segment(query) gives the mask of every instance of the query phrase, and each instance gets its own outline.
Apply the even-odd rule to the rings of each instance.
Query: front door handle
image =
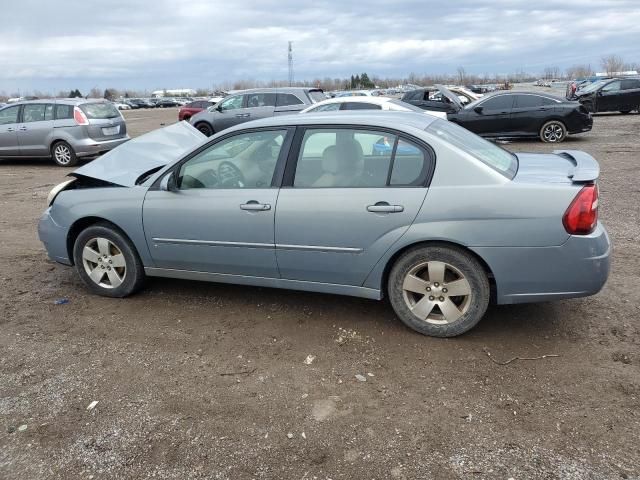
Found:
[[[26,131],[27,129],[27,127],[25,126],[21,126],[17,129],[21,131]]]
[[[375,213],[398,213],[404,211],[404,207],[401,205],[391,205],[386,202],[377,202],[376,204],[367,206],[367,211]]]
[[[250,117],[250,114],[249,113],[246,113],[242,114],[236,114],[236,117],[239,118],[245,118]]]
[[[15,130],[14,128],[10,127],[8,127],[7,130],[7,132],[14,132]]]
[[[267,211],[271,209],[271,205],[269,204],[263,204],[259,203],[256,201],[250,201],[248,202],[240,205],[240,209],[242,210],[249,211]]]

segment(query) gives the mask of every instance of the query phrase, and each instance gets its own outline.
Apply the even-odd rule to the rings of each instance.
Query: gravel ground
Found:
[[[640,190],[638,179],[640,115],[597,115],[592,132],[568,139],[562,147],[585,150],[601,161],[601,216],[614,242],[613,269],[606,288],[595,297],[545,304],[491,307],[480,325],[462,337],[447,340],[421,337],[397,321],[388,303],[327,295],[153,278],[141,293],[124,300],[89,296],[72,269],[49,262],[37,238],[36,225],[49,189],[68,172],[44,160],[0,161],[0,471],[2,479],[388,479],[599,479],[640,478],[640,244]],[[175,121],[176,109],[125,112],[132,135]],[[505,146],[514,151],[550,152],[555,147],[535,142],[514,142]],[[497,365],[486,353],[498,360],[554,354],[559,357]],[[59,298],[69,298],[69,304],[53,304]],[[305,365],[308,354],[316,359]]]

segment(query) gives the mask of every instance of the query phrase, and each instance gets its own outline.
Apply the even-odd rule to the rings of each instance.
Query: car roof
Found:
[[[319,88],[309,87],[268,87],[263,88],[257,88],[242,90],[235,91],[229,96],[238,94],[261,93],[295,93],[311,91],[323,91]]]
[[[7,105],[39,104],[46,103],[53,103],[71,105],[78,105],[88,103],[104,103],[109,101],[105,99],[95,99],[73,98],[42,98],[44,99],[29,100],[25,100],[11,103]]]
[[[336,97],[321,101],[313,105],[314,108],[321,104],[340,103],[354,102],[359,103],[370,103],[377,104],[381,105],[390,101],[394,99],[389,97],[379,96],[345,96],[341,97]]]
[[[413,127],[421,130],[425,129],[438,118],[424,113],[413,112],[383,111],[372,110],[362,111],[351,111],[308,113],[301,115],[286,115],[267,118],[244,123],[228,130],[240,130],[253,127],[289,126],[332,125],[349,125],[386,127],[395,129],[399,126]]]
[[[483,96],[478,100],[484,101],[491,98],[498,96],[505,95],[529,95],[538,96],[562,102],[567,102],[567,100],[561,97],[557,96],[544,92],[515,91],[497,91],[495,92],[491,92]]]

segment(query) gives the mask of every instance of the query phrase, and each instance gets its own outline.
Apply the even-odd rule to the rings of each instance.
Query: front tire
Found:
[[[540,131],[539,136],[542,141],[546,143],[560,143],[566,138],[567,134],[567,130],[564,124],[557,120],[552,120],[547,122],[541,127]]]
[[[466,332],[472,328],[480,321],[487,309],[490,297],[490,285],[483,267],[473,255],[459,248],[440,246],[415,247],[402,255],[393,266],[390,273],[387,287],[391,305],[401,321],[410,328],[422,334],[437,337],[453,337]]]
[[[213,128],[208,124],[204,122],[202,122],[195,125],[196,129],[198,130],[206,136],[209,137],[213,135]]]
[[[74,244],[73,253],[76,269],[81,279],[92,292],[99,295],[111,297],[125,297],[140,289],[145,279],[144,268],[132,243],[116,228],[109,224],[101,223],[88,227],[79,234]]]
[[[78,159],[74,150],[67,142],[63,141],[58,141],[52,145],[51,150],[51,155],[54,161],[58,166],[67,167],[75,166],[78,162]]]
[[[631,109],[627,110],[621,110],[620,113],[625,115],[630,113],[631,111]]]

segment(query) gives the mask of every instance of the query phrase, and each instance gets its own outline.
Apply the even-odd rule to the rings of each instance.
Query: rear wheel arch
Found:
[[[381,291],[385,296],[387,291],[390,273],[397,260],[410,250],[426,247],[443,247],[452,249],[462,251],[471,255],[478,261],[483,268],[488,278],[491,290],[491,302],[495,304],[496,293],[497,289],[495,276],[487,262],[478,254],[464,245],[454,242],[442,240],[433,240],[429,241],[422,241],[413,243],[405,246],[396,251],[389,259],[386,263],[382,276],[381,283]]]
[[[202,126],[206,126],[209,130],[211,132],[209,136],[214,135],[215,131],[212,125],[209,121],[205,120],[199,120],[201,121],[197,121],[194,125],[194,127],[203,133],[204,133],[201,129]]]
[[[117,230],[119,234],[126,238],[133,246],[138,256],[140,256],[135,244],[127,234],[116,224],[101,217],[92,216],[88,217],[84,217],[75,221],[71,226],[67,234],[66,245],[69,258],[72,264],[74,264],[73,251],[76,240],[82,231],[91,226],[100,225]]]

